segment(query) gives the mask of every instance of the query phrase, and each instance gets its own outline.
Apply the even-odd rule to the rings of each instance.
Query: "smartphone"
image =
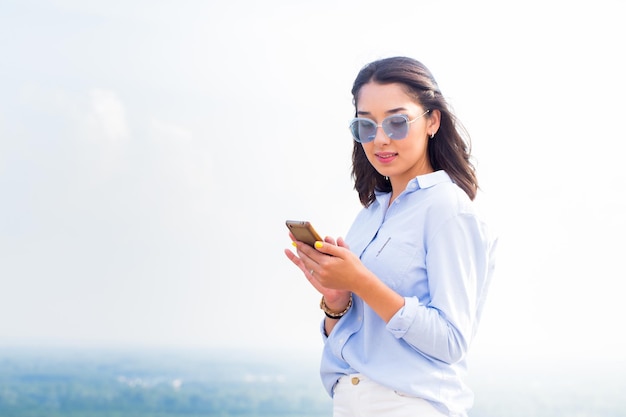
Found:
[[[296,240],[301,241],[313,247],[316,241],[322,241],[322,239],[318,233],[317,233],[309,221],[301,221],[287,220],[286,224],[288,228],[294,236]]]

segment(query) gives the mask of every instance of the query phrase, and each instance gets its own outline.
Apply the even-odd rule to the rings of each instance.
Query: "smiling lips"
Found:
[[[383,163],[387,163],[391,162],[396,158],[398,154],[396,153],[386,152],[382,152],[380,153],[376,153],[375,155],[379,162]]]

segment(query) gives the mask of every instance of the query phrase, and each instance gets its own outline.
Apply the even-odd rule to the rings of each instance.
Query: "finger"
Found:
[[[295,264],[306,274],[308,279],[310,275],[313,276],[314,270],[318,266],[319,256],[325,256],[319,253],[308,245],[303,243],[297,242],[297,256],[292,253],[287,255],[292,261]],[[286,250],[286,252],[292,252],[287,250]]]
[[[319,252],[323,253],[327,255],[336,256],[340,256],[344,250],[338,246],[324,242],[317,241],[315,245],[315,249]]]
[[[294,245],[298,254],[298,256],[308,258],[315,254],[316,250],[314,248],[307,244],[303,242],[298,241],[294,241]]]
[[[345,242],[344,238],[340,237],[337,240],[337,245],[344,248],[349,249],[349,245]]]
[[[287,249],[285,249],[284,252],[288,259],[295,263],[295,261],[297,258],[297,257],[291,250]]]
[[[288,259],[296,266],[304,272],[307,270],[304,266],[303,261],[290,250],[285,248],[284,252]]]

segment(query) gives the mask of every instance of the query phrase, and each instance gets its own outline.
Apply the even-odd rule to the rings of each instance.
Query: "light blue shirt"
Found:
[[[331,397],[338,378],[346,374],[361,373],[378,383],[406,395],[419,397],[429,401],[437,408],[453,416],[464,416],[473,403],[473,392],[461,381],[466,371],[466,354],[477,328],[494,266],[495,240],[475,212],[472,202],[443,170],[414,178],[389,207],[390,193],[377,193],[375,202],[358,214],[346,237],[346,242],[367,268],[390,287],[405,298],[405,304],[387,324],[355,294],[353,306],[337,323],[330,335],[326,337],[321,327],[325,342],[321,366],[321,378]]]

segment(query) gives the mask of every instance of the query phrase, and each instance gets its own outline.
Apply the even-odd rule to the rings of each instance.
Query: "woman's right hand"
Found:
[[[314,268],[316,264],[314,260],[305,253],[309,250],[314,250],[319,254],[318,250],[308,247],[304,243],[295,241],[292,235],[290,235],[297,249],[300,249],[306,246],[305,250],[298,250],[298,256],[289,249],[285,249],[285,254],[304,274],[307,279],[316,290],[321,293],[324,298],[326,306],[333,311],[342,311],[348,303],[350,298],[350,291],[332,289],[324,287],[315,276]],[[327,237],[323,240],[328,244],[337,245],[350,249],[340,237],[337,242],[332,237]]]

